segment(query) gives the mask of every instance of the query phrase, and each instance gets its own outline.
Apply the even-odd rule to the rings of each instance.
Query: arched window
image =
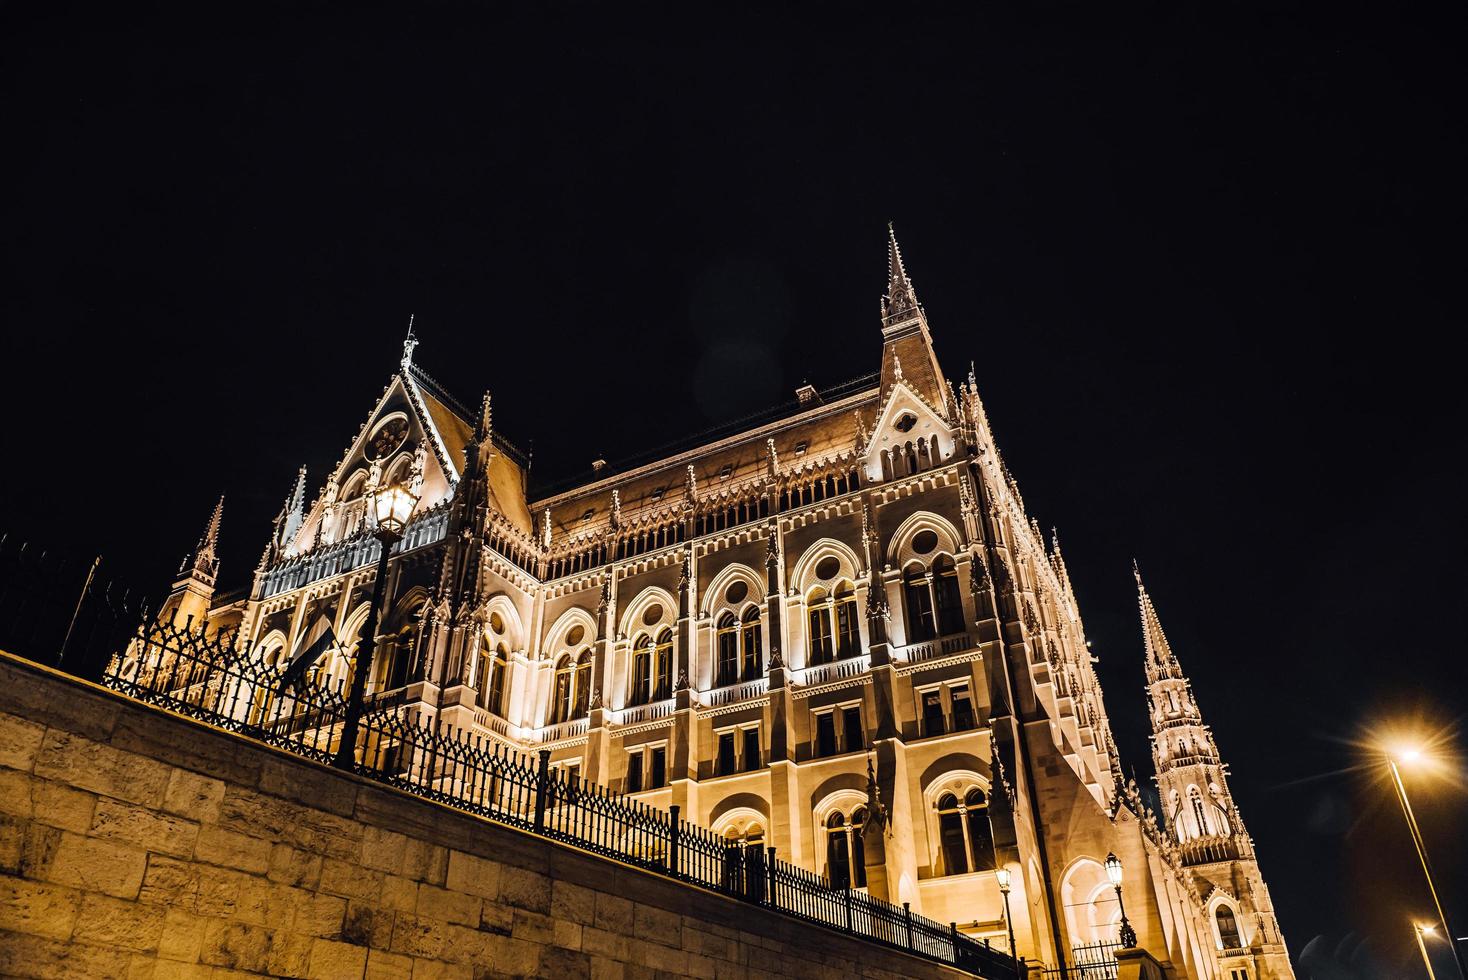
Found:
[[[832,624],[832,605],[826,592],[818,587],[812,591],[808,599],[809,645],[810,663],[814,665],[825,664],[834,659],[835,651]]]
[[[838,589],[835,599],[836,621],[836,650],[838,658],[847,658],[858,655],[860,644],[856,598],[854,591],[849,584],[843,583]]]
[[[936,635],[936,625],[932,597],[927,574],[921,565],[914,563],[904,572],[903,583],[904,607],[908,641],[915,643],[933,639]]]
[[[1231,907],[1224,905],[1219,905],[1216,911],[1216,920],[1220,941],[1224,949],[1231,949],[1240,948],[1242,944],[1235,915]]]
[[[640,705],[648,702],[650,695],[653,639],[644,633],[635,643],[632,658],[632,678],[628,701],[629,705]]]
[[[946,792],[937,800],[939,860],[937,874],[942,875],[962,874],[972,871],[992,870],[996,865],[992,827],[990,823],[986,793],[978,786],[967,791],[961,802],[955,793]]]
[[[717,644],[716,686],[724,686],[736,683],[738,676],[738,624],[733,614],[726,611],[718,620],[716,646]]]
[[[653,651],[653,670],[654,688],[652,694],[652,700],[662,700],[672,696],[673,633],[670,628],[665,628],[659,636]]]
[[[1215,819],[1218,825],[1218,834],[1228,837],[1232,832],[1226,806],[1223,801],[1221,788],[1216,784],[1210,784],[1209,790],[1210,800],[1215,810]]]
[[[935,561],[933,567],[933,589],[937,615],[937,622],[940,635],[947,636],[965,631],[964,615],[956,566],[952,558],[946,555],[940,555]]]
[[[939,800],[937,806],[939,817],[939,844],[941,859],[941,873],[945,875],[962,874],[969,870],[963,818],[956,796],[951,793],[946,793]]]
[[[499,715],[504,714],[504,695],[509,666],[508,661],[508,653],[502,643],[493,652],[486,650],[481,651],[478,680],[478,700],[479,706]]]
[[[850,822],[840,811],[834,812],[826,820],[827,846],[827,875],[832,888],[866,887],[864,850],[861,841],[862,824],[865,819],[865,808],[859,806],[853,811]]]
[[[552,723],[556,724],[569,720],[571,715],[574,680],[574,666],[571,658],[569,654],[561,656],[556,668],[554,682]]]
[[[763,665],[760,615],[758,607],[752,605],[743,615],[740,629],[741,635],[741,657],[740,672],[741,680],[752,680],[762,675],[764,671]]]
[[[1207,836],[1210,832],[1204,805],[1199,791],[1195,785],[1190,785],[1187,792],[1189,801],[1196,824],[1198,836]]]
[[[975,787],[965,795],[966,824],[969,846],[972,857],[972,867],[974,871],[992,870],[995,866],[995,854],[992,827],[990,823],[987,797],[983,790]]]

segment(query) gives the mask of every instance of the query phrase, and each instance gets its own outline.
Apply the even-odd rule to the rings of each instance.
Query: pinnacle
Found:
[[[883,313],[885,318],[890,319],[917,309],[918,304],[912,282],[907,274],[893,226],[889,221],[888,228],[888,248],[889,278],[886,296],[883,301]]]

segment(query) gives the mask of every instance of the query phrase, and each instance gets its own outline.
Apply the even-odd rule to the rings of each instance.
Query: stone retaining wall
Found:
[[[550,977],[905,977],[962,978],[967,974],[490,823],[145,706],[36,665],[0,653],[0,975],[30,977]]]

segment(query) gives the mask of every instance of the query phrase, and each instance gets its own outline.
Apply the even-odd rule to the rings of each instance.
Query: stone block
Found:
[[[477,927],[480,921],[480,900],[477,896],[463,894],[434,886],[424,884],[419,886],[416,912],[418,916],[436,919],[455,924]]]
[[[597,893],[596,901],[595,925],[599,928],[625,935],[632,935],[634,928],[635,902],[605,893]]]
[[[179,908],[191,912],[196,910],[199,887],[200,869],[196,866],[173,859],[155,856],[147,862],[146,870],[137,899],[140,903],[157,906]]]
[[[154,965],[153,980],[213,980],[221,974],[216,969],[205,964],[191,964],[174,961],[156,961]]]
[[[375,826],[366,826],[363,833],[362,865],[372,869],[397,874],[402,873],[405,850],[409,839],[406,835]]]
[[[597,893],[591,889],[556,879],[552,886],[551,907],[550,914],[556,918],[584,925],[591,925],[596,923],[596,901]]]
[[[268,958],[268,973],[273,976],[282,977],[305,977],[309,974],[310,956],[316,937],[307,936],[291,933],[276,932],[272,938],[272,943]]]
[[[355,807],[356,783],[337,772],[321,769],[292,760],[267,757],[261,760],[258,788],[263,793],[304,804],[314,809],[346,817],[351,815]]]
[[[174,908],[163,909],[163,924],[157,947],[157,954],[160,958],[190,963],[197,962],[202,950],[205,920],[190,912]]]
[[[654,943],[641,943],[633,947],[633,959],[655,970],[679,976],[687,976],[689,955],[686,951]]]
[[[77,833],[86,833],[91,826],[97,798],[94,794],[73,788],[62,783],[43,779],[35,779],[31,787],[34,819],[40,823]]]
[[[297,933],[322,938],[338,938],[344,926],[348,903],[346,899],[327,895],[309,894],[297,905],[293,929]]]
[[[590,980],[625,980],[625,970],[622,962],[599,956],[592,956],[590,962]]]
[[[715,980],[717,973],[716,960],[710,957],[689,953],[687,964],[687,976],[691,977],[702,978],[706,980]]]
[[[170,768],[152,759],[126,753],[72,733],[52,729],[47,731],[35,759],[34,772],[37,776],[58,781],[76,788],[146,806],[156,806],[161,802],[170,772]]]
[[[507,975],[525,977],[535,975],[540,962],[543,947],[506,936],[487,935],[488,947],[484,955],[494,972]]]
[[[379,949],[370,949],[368,953],[366,965],[365,980],[411,980],[414,968],[414,962],[411,957],[392,953]]]
[[[596,927],[587,926],[582,928],[582,950],[588,953],[619,961],[628,960],[631,942],[626,933],[608,930]]]
[[[0,879],[0,929],[63,941],[69,939],[75,926],[81,895],[74,890],[25,880],[5,877]]]
[[[582,949],[582,940],[583,926],[574,922],[565,921],[557,917],[552,917],[553,933],[551,942],[555,945],[577,950]]]
[[[11,875],[20,875],[29,823],[10,816],[0,816],[0,873]]]
[[[308,977],[324,980],[337,980],[344,977],[361,977],[366,969],[368,954],[367,949],[347,943],[323,939],[315,939],[311,950]]]
[[[0,769],[0,815],[14,817],[23,820],[30,820],[33,814],[32,797],[32,786],[33,778],[29,773],[15,769]]]
[[[123,977],[127,975],[133,954],[126,951],[56,940],[34,935],[0,931],[0,976],[68,980],[78,977]]]
[[[682,944],[681,932],[682,917],[677,913],[638,903],[634,911],[634,933],[637,938],[654,943],[681,948]]]
[[[163,808],[172,813],[199,822],[214,822],[218,820],[220,807],[225,791],[225,784],[222,780],[181,769],[172,769],[165,787]]]
[[[129,844],[89,838],[63,831],[54,851],[43,867],[35,869],[36,875],[50,881],[120,898],[137,898],[147,865],[147,853]]]
[[[417,894],[419,883],[411,879],[395,875],[388,875],[383,878],[379,902],[381,906],[396,912],[413,913],[417,907]]]
[[[155,810],[108,799],[101,799],[96,804],[90,836],[106,840],[119,840],[134,844],[148,851],[175,857],[186,858],[192,855],[199,830],[199,824]]]
[[[247,835],[289,844],[301,850],[356,863],[360,857],[363,828],[358,823],[230,785],[227,789],[220,806],[218,823],[223,828]]]
[[[517,909],[513,912],[512,931],[514,938],[543,945],[553,944],[555,932],[553,919],[549,916]]]
[[[560,947],[550,946],[541,948],[538,967],[534,975],[541,980],[590,980],[591,972],[591,957],[585,953]]]
[[[221,829],[216,826],[203,826],[198,832],[194,853],[195,860],[210,864],[233,868],[251,874],[266,875],[271,867],[273,845],[268,841]]]
[[[82,897],[72,941],[139,952],[151,952],[157,950],[165,924],[165,911],[160,908],[93,894]]]
[[[0,767],[28,772],[32,769],[46,730],[44,726],[9,713],[0,715]]]
[[[376,903],[382,888],[383,873],[365,868],[355,862],[326,858],[323,862],[319,887],[322,892]]]
[[[478,928],[482,931],[507,936],[512,933],[515,908],[487,901],[482,902],[480,921]]]
[[[551,880],[548,876],[526,869],[506,866],[501,869],[499,888],[499,901],[504,904],[536,912],[547,913],[550,907]]]
[[[446,925],[445,930],[445,943],[441,957],[449,961],[481,966],[494,966],[499,943],[503,937],[497,934],[485,932],[458,925]]]
[[[195,910],[202,915],[224,917],[234,916],[240,911],[241,905],[240,899],[243,886],[252,881],[250,877],[232,870],[204,865],[195,865],[198,887],[195,902]]]
[[[468,964],[446,962],[429,960],[415,960],[413,974],[414,980],[479,980],[478,971]],[[491,972],[479,975],[484,977],[497,978],[510,975]]]
[[[270,880],[288,886],[315,889],[319,886],[323,859],[320,855],[298,850],[287,844],[277,843],[272,845],[267,876]]]
[[[212,919],[206,922],[200,956],[201,962],[213,966],[258,973],[268,969],[269,955],[272,943],[272,933],[262,927]]]
[[[422,919],[414,915],[399,913],[395,917],[391,945],[391,951],[411,956],[433,959],[438,958],[445,948],[446,924],[430,919]]]
[[[258,781],[260,750],[237,739],[225,737],[201,736],[198,726],[190,722],[137,712],[125,712],[119,715],[109,743],[117,750],[152,759],[167,759],[175,766],[239,785],[255,785]]]
[[[392,911],[358,901],[348,902],[340,937],[345,941],[356,945],[383,950],[390,949],[394,917]]]
[[[451,851],[447,855],[446,888],[492,900],[498,899],[501,866],[497,863],[460,851]]]

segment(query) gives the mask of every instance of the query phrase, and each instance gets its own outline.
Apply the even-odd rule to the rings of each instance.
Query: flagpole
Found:
[[[350,691],[339,746],[333,761],[335,767],[351,771],[355,766],[355,750],[363,709],[366,682],[373,660],[380,609],[384,600],[391,548],[401,536],[384,527],[378,527],[375,537],[382,544],[369,611],[357,644]]]

